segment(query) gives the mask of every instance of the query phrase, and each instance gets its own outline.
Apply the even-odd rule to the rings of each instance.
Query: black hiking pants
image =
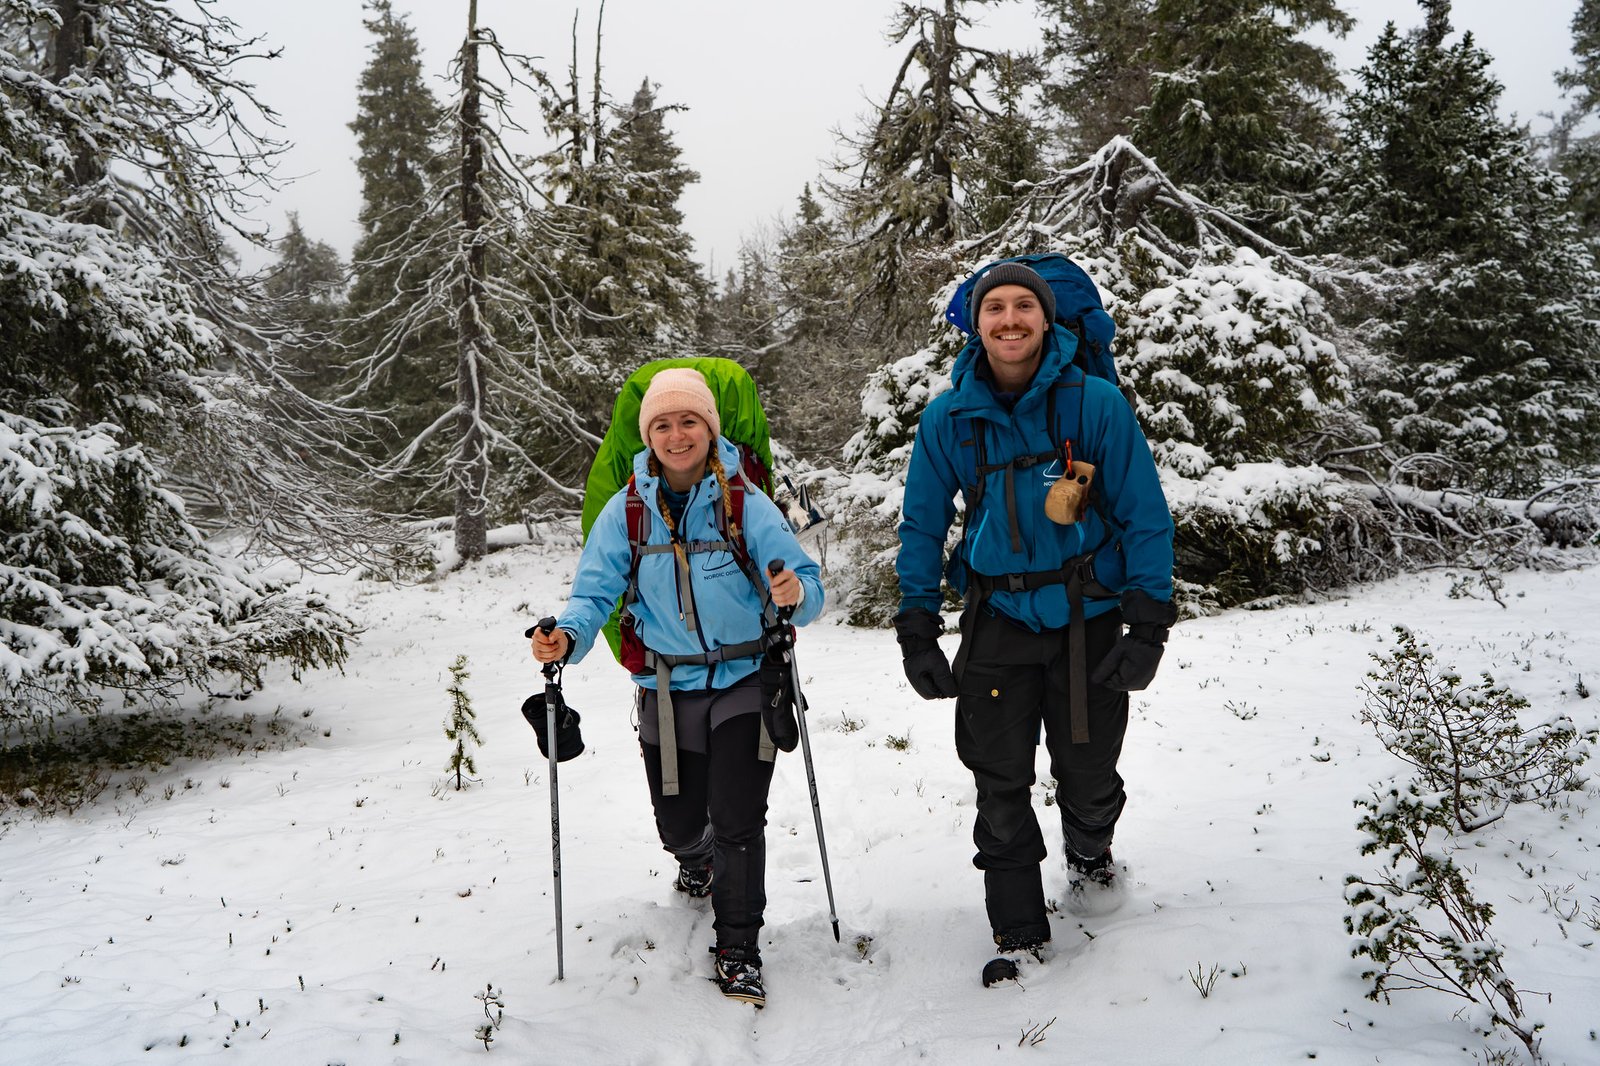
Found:
[[[977,791],[974,865],[985,872],[986,905],[994,934],[1049,938],[1040,865],[1049,852],[1031,803],[1038,743],[1043,733],[1066,848],[1084,858],[1096,858],[1108,848],[1126,797],[1117,766],[1128,721],[1128,695],[1088,683],[1089,742],[1072,745],[1068,707],[1069,663],[1067,630],[1059,629],[1036,633],[997,614],[981,611],[971,635],[956,706],[955,744],[962,762],[973,774]],[[1086,668],[1092,672],[1121,634],[1121,613],[1115,609],[1086,621]]]
[[[757,946],[766,902],[764,880],[767,801],[775,764],[758,759],[760,715],[753,704],[751,712],[733,715],[711,730],[705,754],[679,748],[680,794],[662,795],[661,746],[640,741],[659,835],[665,849],[685,865],[713,864],[712,901],[717,947]],[[752,687],[757,702],[760,688]]]

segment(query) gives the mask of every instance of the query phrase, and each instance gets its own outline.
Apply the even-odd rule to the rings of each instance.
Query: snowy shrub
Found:
[[[1373,727],[1385,748],[1415,769],[1422,788],[1449,797],[1444,807],[1457,830],[1468,833],[1500,819],[1513,802],[1546,800],[1584,785],[1578,769],[1588,758],[1582,743],[1596,740],[1596,730],[1580,733],[1567,715],[1557,715],[1527,727],[1518,719],[1528,709],[1528,702],[1484,674],[1479,682],[1466,685],[1454,671],[1437,666],[1430,648],[1404,627],[1395,627],[1396,647],[1388,656],[1374,656],[1379,668],[1367,675],[1361,720]]]
[[[182,684],[200,685],[216,673],[258,687],[265,661],[285,658],[294,669],[341,664],[354,625],[317,596],[293,593],[214,553],[186,518],[182,502],[165,490],[140,448],[122,446],[112,426],[101,425],[83,429],[49,425],[0,410],[0,615],[0,716],[44,717],[69,705],[96,707],[102,688],[170,698]]]
[[[1194,478],[1176,472],[1176,463],[1161,465],[1163,488],[1174,517],[1177,572],[1215,605],[1225,606],[1281,594],[1296,593],[1314,584],[1324,567],[1332,520],[1343,508],[1347,485],[1343,479],[1314,467],[1293,467],[1278,463],[1246,463],[1233,468],[1215,467]],[[1171,450],[1158,447],[1158,456]]]
[[[1429,988],[1468,1001],[1461,1016],[1485,1037],[1500,1028],[1523,1044],[1535,1062],[1540,1061],[1538,1032],[1543,1025],[1525,1014],[1520,995],[1503,969],[1503,951],[1489,934],[1493,908],[1475,899],[1466,876],[1446,849],[1456,818],[1451,794],[1422,788],[1415,782],[1356,801],[1362,812],[1357,827],[1366,834],[1360,854],[1382,856],[1381,868],[1374,873],[1346,877],[1345,897],[1351,912],[1344,917],[1346,929],[1355,939],[1352,956],[1369,958],[1372,965],[1361,976],[1372,984],[1367,998],[1388,1003],[1392,992]]]

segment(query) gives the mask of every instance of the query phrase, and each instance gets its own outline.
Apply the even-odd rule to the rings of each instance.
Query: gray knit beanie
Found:
[[[1003,261],[985,270],[978,278],[972,290],[969,317],[975,331],[983,297],[992,289],[1001,285],[1019,285],[1032,291],[1038,298],[1048,327],[1055,319],[1055,298],[1052,290],[1044,278],[1028,266],[1017,262]]]

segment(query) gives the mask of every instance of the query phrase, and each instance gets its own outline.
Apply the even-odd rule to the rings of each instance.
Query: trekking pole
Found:
[[[822,868],[829,906],[829,917],[836,942],[841,940],[840,927],[836,912],[813,762],[805,714],[807,705],[801,688],[797,662],[791,645],[784,653],[789,665],[797,715],[799,732],[817,835]],[[785,568],[783,559],[774,559],[768,563],[768,573],[774,577]],[[788,623],[794,609],[791,605],[777,609],[780,622]]]
[[[560,680],[560,667],[554,662],[548,662],[541,667],[545,682],[546,736],[549,762],[551,837],[558,980],[564,980],[564,968],[559,803],[557,788],[558,777],[556,707],[563,702]],[[553,632],[556,622],[554,616],[547,616],[538,623],[537,628],[547,636]],[[524,636],[533,637],[534,629],[529,629]]]

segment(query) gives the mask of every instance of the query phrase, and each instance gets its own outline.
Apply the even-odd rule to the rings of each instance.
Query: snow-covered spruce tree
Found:
[[[277,121],[238,73],[245,60],[271,58],[208,4],[181,6],[150,0],[16,0],[0,6],[0,29],[10,61],[31,84],[14,83],[12,91],[70,142],[66,158],[51,161],[51,179],[29,188],[36,207],[62,219],[105,226],[130,246],[149,250],[186,292],[214,337],[213,355],[195,370],[204,377],[204,397],[167,411],[168,432],[143,434],[139,441],[196,518],[211,527],[247,531],[253,542],[316,566],[391,565],[404,532],[351,506],[353,480],[339,462],[356,427],[348,414],[314,401],[295,385],[278,356],[283,330],[272,322],[257,281],[240,276],[227,236],[265,247],[266,235],[241,224],[262,190],[273,188],[272,167],[280,145],[256,131]]]
[[[367,265],[415,280],[396,293],[394,306],[404,312],[358,362],[357,395],[405,356],[414,342],[448,324],[456,332],[455,401],[387,462],[388,473],[423,467],[453,494],[455,550],[462,561],[484,556],[490,515],[511,516],[526,499],[510,500],[491,489],[491,469],[503,484],[524,476],[544,494],[543,507],[571,510],[581,497],[580,482],[586,457],[597,444],[562,390],[550,384],[555,363],[572,355],[567,329],[571,301],[555,265],[573,234],[554,225],[539,205],[537,193],[503,140],[505,130],[521,130],[509,115],[509,92],[532,89],[542,77],[524,57],[507,52],[490,29],[476,24],[476,3],[469,0],[467,34],[451,71],[459,90],[445,108],[446,124],[438,136],[457,144],[456,165],[438,176],[426,175],[421,212],[440,224],[427,224],[420,243],[383,248]],[[442,435],[452,446],[443,462],[428,462],[429,445]],[[481,68],[484,56],[495,66],[492,75]]]
[[[880,331],[888,343],[915,342],[922,333],[926,315],[922,295],[949,271],[942,254],[951,242],[971,231],[965,208],[965,168],[973,161],[986,124],[997,117],[991,90],[999,56],[962,38],[971,21],[963,10],[991,0],[920,0],[900,3],[888,36],[906,50],[886,97],[858,136],[846,137],[844,155],[835,164],[837,177],[825,183],[824,190],[840,211],[853,253],[848,268],[856,290],[854,298],[876,307]],[[989,173],[983,179],[990,184],[1015,182],[1029,175]],[[1013,111],[1011,122],[1023,117]]]
[[[1592,249],[1600,240],[1600,135],[1584,129],[1585,123],[1600,110],[1600,4],[1593,0],[1581,0],[1571,22],[1572,52],[1577,62],[1576,67],[1557,72],[1556,83],[1574,99],[1568,110],[1557,118],[1551,139],[1551,162],[1569,182],[1571,207]]]
[[[794,216],[784,222],[771,249],[760,261],[770,275],[766,288],[775,318],[760,349],[737,357],[749,364],[763,395],[774,435],[794,450],[797,457],[825,468],[837,466],[844,444],[854,430],[852,420],[838,417],[840,411],[856,409],[866,376],[883,361],[885,350],[874,338],[869,314],[858,314],[852,303],[848,266],[850,258],[839,222],[806,184],[797,200]]]
[[[62,206],[76,191],[63,161],[88,158],[104,138],[101,87],[78,78],[51,79],[0,49],[0,402],[0,639],[0,718],[45,717],[72,708],[97,710],[111,692],[145,700],[172,697],[185,685],[205,685],[219,675],[257,686],[268,661],[286,660],[294,670],[342,663],[353,625],[323,601],[260,578],[211,549],[152,459],[185,431],[185,412],[221,401],[205,368],[227,357],[216,327],[199,310],[190,288],[152,253],[102,225],[63,217]],[[5,0],[6,27],[53,25],[52,10],[23,0]]]
[[[1284,244],[1301,247],[1309,240],[1309,195],[1322,179],[1321,155],[1332,143],[1332,119],[1324,101],[1340,92],[1339,70],[1332,53],[1307,38],[1318,31],[1342,37],[1355,23],[1331,0],[1156,0],[1150,14],[1150,30],[1133,65],[1150,71],[1149,97],[1137,114],[1131,138],[1160,165],[1169,178]]]
[[[1296,0],[1292,3],[1233,0],[1035,0],[1046,21],[1044,57],[1049,69],[1042,96],[1051,115],[1060,119],[1068,160],[1082,159],[1114,136],[1130,136],[1172,179],[1283,242],[1304,244],[1307,197],[1321,170],[1317,154],[1331,142],[1332,119],[1323,101],[1339,92],[1338,72],[1331,53],[1306,39],[1311,31],[1343,35],[1354,23],[1333,0]]]
[[[625,105],[612,102],[602,84],[603,24],[596,24],[594,69],[587,87],[580,77],[575,15],[571,56],[565,86],[546,83],[542,101],[544,123],[557,144],[539,160],[542,190],[550,202],[551,223],[572,235],[554,260],[561,282],[579,301],[573,340],[574,356],[557,366],[552,382],[565,393],[591,433],[603,434],[618,388],[629,373],[648,360],[700,353],[696,343],[697,319],[711,291],[694,259],[679,202],[685,188],[699,176],[684,164],[666,118],[680,106],[657,102],[658,86],[645,79]]]
[[[277,244],[278,259],[265,279],[264,288],[271,307],[271,318],[285,329],[284,346],[286,360],[296,369],[299,385],[317,395],[329,395],[339,376],[339,354],[330,337],[344,311],[345,270],[337,251],[325,242],[311,239],[302,228],[297,213],[289,213],[287,231]]]
[[[1565,182],[1535,158],[1524,132],[1496,116],[1500,87],[1488,72],[1490,57],[1468,34],[1451,41],[1447,1],[1434,0],[1422,29],[1404,34],[1391,23],[1371,50],[1344,113],[1346,131],[1324,232],[1326,248],[1404,272],[1410,282],[1393,285],[1357,325],[1386,358],[1362,382],[1363,401],[1383,433],[1407,452],[1441,455],[1456,466],[1437,463],[1431,488],[1456,483],[1506,496],[1529,493],[1600,456],[1600,319],[1595,313],[1600,273],[1569,208]]]
[[[1153,19],[1155,0],[1034,0],[1043,24],[1042,60],[1046,68],[1041,87],[1044,109],[1056,125],[1054,136],[1068,165],[1088,157],[1114,137],[1130,135],[1139,112],[1149,101],[1151,78],[1146,44],[1155,30]]]
[[[1325,335],[1330,325],[1305,265],[1225,214],[1173,185],[1147,157],[1119,137],[1081,166],[1042,181],[996,239],[954,249],[961,266],[935,301],[941,309],[963,275],[992,258],[1045,251],[1065,252],[1086,269],[1102,291],[1119,331],[1116,349],[1120,377],[1153,448],[1177,525],[1178,574],[1191,601],[1230,603],[1347,579],[1370,563],[1342,529],[1348,489],[1342,479],[1309,462],[1329,425],[1344,419],[1345,369]],[[881,568],[893,559],[892,528],[916,423],[928,401],[948,385],[949,368],[964,339],[940,319],[927,347],[874,373],[863,398],[864,427],[850,443],[845,459],[855,473],[846,500],[877,524],[876,564],[866,562],[852,615],[863,622],[880,621],[893,612],[893,577]],[[1191,242],[1179,242],[1149,219],[1152,207],[1187,220]]]

